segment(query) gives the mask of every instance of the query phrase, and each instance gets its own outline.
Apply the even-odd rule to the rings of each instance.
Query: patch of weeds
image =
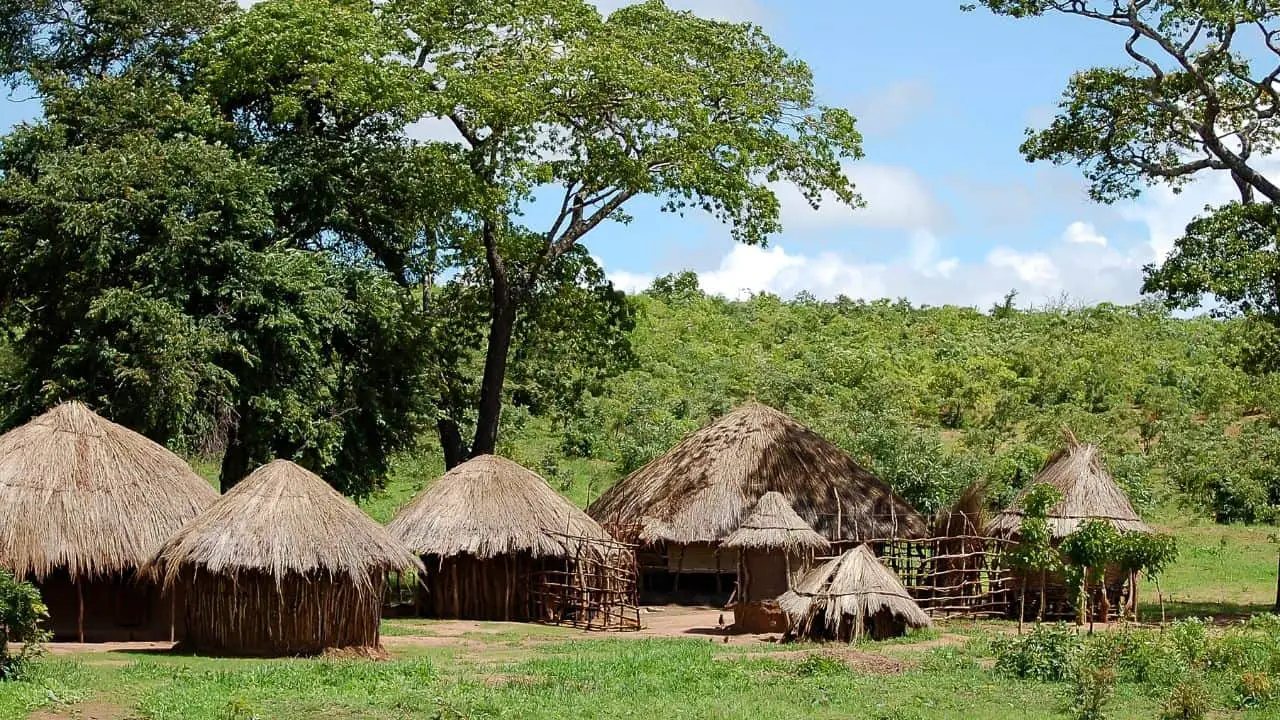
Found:
[[[1232,704],[1235,709],[1247,709],[1265,707],[1271,704],[1275,698],[1275,690],[1270,676],[1265,673],[1257,672],[1245,672],[1238,679],[1232,697]]]
[[[812,654],[795,664],[793,672],[796,676],[805,677],[836,675],[846,675],[850,672],[847,664],[838,658],[820,654]]]
[[[975,658],[965,650],[953,647],[941,647],[932,649],[924,655],[920,662],[919,667],[922,671],[932,673],[965,672],[979,669],[979,664]]]
[[[1160,720],[1202,720],[1207,717],[1213,703],[1210,692],[1202,680],[1197,677],[1191,677],[1175,685],[1161,709]]]
[[[1051,682],[1067,679],[1073,671],[1083,643],[1078,633],[1065,623],[1039,625],[1026,635],[993,639],[992,646],[996,659],[995,667],[998,672],[1011,677]]]

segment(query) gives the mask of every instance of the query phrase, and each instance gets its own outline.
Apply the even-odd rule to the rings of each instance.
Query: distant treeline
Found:
[[[991,504],[1002,505],[1032,476],[1069,430],[1081,441],[1101,444],[1109,467],[1140,508],[1171,501],[1226,521],[1272,521],[1280,499],[1280,432],[1272,419],[1280,400],[1280,382],[1249,376],[1233,364],[1240,325],[1229,320],[1175,318],[1159,304],[1067,306],[1017,310],[1009,302],[986,313],[964,307],[918,308],[906,302],[819,301],[805,295],[789,302],[768,294],[737,302],[702,294],[692,276],[662,278],[649,292],[635,297],[638,323],[631,337],[636,362],[581,407],[553,424],[559,442],[551,445],[546,423],[528,423],[508,435],[508,446],[537,445],[548,455],[607,459],[620,475],[635,469],[676,443],[683,434],[752,397],[791,413],[865,462],[925,512],[945,507],[968,483],[991,480]],[[543,457],[542,465],[554,469],[556,457]]]

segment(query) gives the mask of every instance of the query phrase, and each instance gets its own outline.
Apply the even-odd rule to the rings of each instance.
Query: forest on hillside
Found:
[[[821,301],[805,295],[789,301],[766,293],[738,302],[702,293],[690,274],[662,279],[647,292],[629,299],[635,310],[631,364],[576,405],[539,418],[510,406],[503,420],[508,433],[502,451],[552,476],[568,472],[573,459],[590,458],[609,465],[598,481],[602,486],[664,452],[684,435],[750,398],[789,412],[867,464],[924,512],[946,507],[970,482],[988,480],[992,505],[1002,506],[1064,440],[1064,431],[1103,447],[1109,467],[1142,510],[1169,503],[1225,521],[1273,521],[1280,501],[1280,431],[1272,419],[1280,399],[1280,380],[1247,375],[1233,359],[1241,352],[1241,322],[1208,317],[1178,318],[1156,301],[1132,306],[1067,304],[1020,310],[1009,304],[986,312],[964,307],[915,307],[904,301]]]

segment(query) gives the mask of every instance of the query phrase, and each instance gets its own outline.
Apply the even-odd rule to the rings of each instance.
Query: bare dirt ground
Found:
[[[736,633],[729,627],[733,620],[732,612],[710,607],[654,606],[641,609],[641,630],[624,632],[596,632],[510,622],[389,620],[388,624],[396,633],[382,636],[383,647],[393,656],[418,649],[454,649],[462,659],[486,663],[518,659],[536,654],[538,646],[570,640],[591,640],[661,638],[702,638],[719,646],[741,647],[745,652],[726,655],[726,659],[749,657],[799,658],[814,654],[822,654],[842,660],[855,669],[866,672],[899,672],[905,664],[892,656],[903,650],[962,644],[967,639],[962,635],[944,632],[943,636],[907,645],[896,645],[883,652],[870,652],[844,647],[811,647],[794,650],[770,649],[782,640],[779,633],[760,634]],[[172,649],[171,643],[149,642],[118,642],[114,643],[53,643],[46,646],[53,655],[93,656],[92,664],[125,664],[129,661],[123,653],[165,653]]]

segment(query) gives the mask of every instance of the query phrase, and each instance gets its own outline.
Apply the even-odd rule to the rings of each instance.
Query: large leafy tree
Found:
[[[224,437],[224,485],[239,479],[250,464],[280,455],[301,458],[346,491],[361,492],[385,472],[387,452],[414,439],[417,394],[411,391],[424,355],[415,299],[378,272],[327,255],[300,251],[278,237],[271,200],[278,178],[272,170],[236,154],[222,139],[234,138],[234,128],[150,76],[125,75],[76,85],[44,86],[45,118],[8,135],[0,151],[0,265],[4,270],[0,309],[21,359],[15,405],[24,417],[61,398],[83,398],[123,422],[162,439],[197,433]]]
[[[1114,27],[1130,63],[1116,67],[1098,67],[1078,72],[1069,82],[1059,107],[1060,113],[1047,128],[1031,132],[1021,148],[1028,159],[1080,164],[1090,182],[1093,198],[1106,202],[1133,197],[1145,186],[1162,183],[1178,188],[1206,169],[1230,172],[1245,203],[1259,196],[1271,202],[1280,201],[1280,186],[1258,169],[1258,158],[1276,150],[1280,129],[1280,4],[1255,0],[982,0],[981,4],[997,13],[1022,18],[1057,14]]]
[[[809,69],[773,43],[758,27],[705,20],[652,1],[623,8],[604,18],[585,0],[519,0],[503,3],[477,3],[460,0],[393,0],[382,6],[385,20],[404,29],[403,54],[418,72],[417,82],[430,91],[428,113],[453,125],[474,193],[467,210],[477,261],[482,262],[488,287],[488,325],[480,387],[471,412],[441,417],[441,437],[450,464],[495,449],[509,364],[519,325],[550,269],[606,221],[626,221],[625,209],[636,197],[657,197],[667,212],[698,208],[729,224],[735,239],[760,244],[779,229],[779,203],[772,184],[789,181],[815,205],[825,193],[848,205],[859,201],[841,163],[861,155],[860,138],[848,112],[816,105]],[[475,426],[468,444],[459,428]]]

